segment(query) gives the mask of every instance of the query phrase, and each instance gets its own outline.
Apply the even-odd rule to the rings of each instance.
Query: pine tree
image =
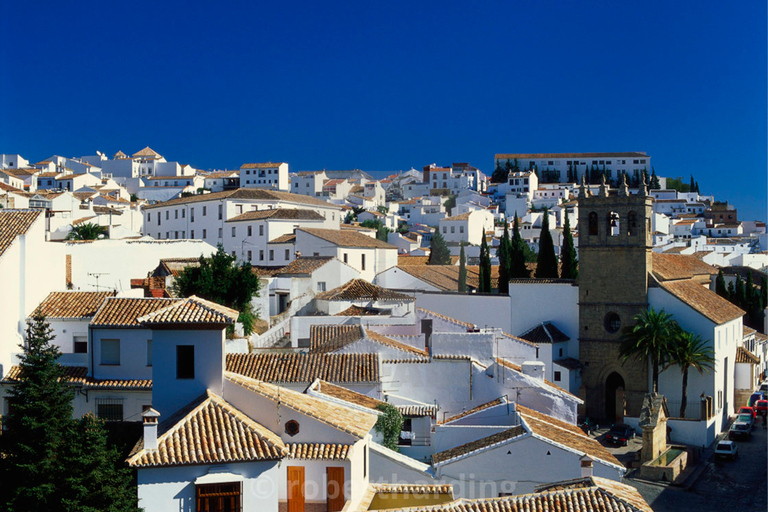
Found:
[[[572,233],[571,233],[568,213],[566,210],[563,234],[564,238],[561,255],[562,266],[561,273],[561,277],[569,279],[576,279],[578,276],[578,266]]]
[[[725,281],[723,271],[719,269],[716,281],[716,293],[722,297],[728,299],[728,292]]]
[[[649,189],[654,190],[658,190],[661,188],[659,179],[658,178],[655,172],[655,170],[652,166],[652,173],[650,182],[649,187]]]
[[[466,285],[467,277],[466,260],[464,246],[464,242],[462,241],[460,250],[460,254],[459,258],[460,262],[459,266],[458,283],[458,291],[462,293],[467,291],[467,283]]]
[[[522,238],[520,234],[518,220],[517,212],[515,212],[513,223],[513,231],[509,254],[509,278],[529,278],[530,275],[526,265],[525,249],[526,243]]]
[[[489,249],[487,244],[485,235],[483,233],[480,251],[479,280],[479,292],[490,293],[491,291],[491,273],[492,269]]]
[[[496,168],[492,174],[491,179],[491,183],[502,183],[507,181],[507,177],[509,172],[508,168],[503,167],[500,162],[497,162]]]
[[[504,230],[497,252],[499,263],[499,279],[498,290],[499,294],[507,295],[509,291],[510,267],[510,261],[511,241],[508,228],[508,224],[505,220],[504,225]]]
[[[432,237],[430,245],[430,253],[428,265],[446,265],[450,264],[450,251],[444,239],[440,233],[439,229],[436,229]]]
[[[535,276],[537,278],[558,278],[558,266],[557,259],[555,254],[553,240],[549,228],[548,212],[546,208],[543,217],[541,231],[539,241],[539,251],[537,261],[537,266]]]

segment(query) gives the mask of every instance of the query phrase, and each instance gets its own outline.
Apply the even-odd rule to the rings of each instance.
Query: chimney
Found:
[[[540,380],[544,380],[545,366],[544,362],[538,361],[525,361],[522,365],[522,373],[527,376],[535,378]]]
[[[581,464],[581,478],[591,478],[593,475],[593,459],[586,454],[579,459]]]
[[[142,413],[143,421],[143,447],[147,450],[157,450],[157,434],[158,418],[160,414],[158,411],[150,407]]]

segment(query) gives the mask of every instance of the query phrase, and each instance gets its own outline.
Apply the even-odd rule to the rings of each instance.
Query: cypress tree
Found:
[[[732,302],[735,303],[736,297],[736,293],[733,281],[730,281],[727,286],[728,296],[727,298]]]
[[[526,266],[525,249],[526,242],[522,238],[519,231],[519,226],[517,212],[515,212],[513,223],[513,229],[509,259],[509,278],[529,278],[530,276],[529,272]]]
[[[450,252],[444,239],[440,233],[439,229],[436,229],[432,237],[430,245],[430,253],[428,265],[446,265],[450,264]]]
[[[764,275],[761,279],[761,288],[760,292],[761,294],[763,307],[764,306],[768,303],[768,279]]]
[[[722,297],[728,299],[728,293],[722,269],[717,272],[718,274],[716,280],[716,293]]]
[[[561,277],[569,279],[576,279],[578,276],[578,270],[577,261],[573,238],[570,227],[569,217],[566,210],[565,214],[564,231],[564,238],[561,256],[562,266]]]
[[[692,173],[690,176],[689,191],[691,192],[695,192],[695,183]]]
[[[508,227],[508,223],[505,219],[504,226],[504,231],[497,252],[499,263],[499,279],[498,290],[499,294],[508,295],[509,291],[510,267],[510,262],[511,242]]]
[[[558,266],[557,259],[555,254],[553,241],[549,230],[548,211],[545,207],[539,242],[539,251],[537,261],[537,267],[535,277],[540,278],[558,278]]]
[[[745,304],[746,300],[744,283],[740,275],[737,275],[735,289],[735,295],[732,301],[738,306],[743,309],[745,309]]]
[[[658,178],[655,172],[655,170],[652,166],[652,173],[650,182],[649,187],[649,189],[653,190],[657,190],[661,188],[659,179]]]
[[[479,292],[491,293],[491,265],[490,254],[485,235],[483,234],[481,245],[480,254],[479,277]]]
[[[458,282],[458,292],[467,292],[467,286],[466,282],[467,278],[466,261],[464,246],[464,243],[462,240],[459,259],[460,261],[459,267]]]

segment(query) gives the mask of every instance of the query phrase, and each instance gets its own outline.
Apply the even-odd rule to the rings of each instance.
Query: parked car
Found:
[[[758,391],[758,392],[753,393],[750,397],[747,404],[750,407],[754,407],[755,403],[759,400],[764,400],[765,398],[764,394],[763,393]]]
[[[743,414],[738,414],[735,420],[734,419],[734,423],[747,423],[750,427],[750,429],[754,428],[755,419],[751,414],[747,413],[741,413]]]
[[[741,415],[742,414],[750,414],[754,420],[756,413],[756,409],[752,407],[743,406],[738,410],[737,414]]]
[[[751,436],[751,427],[748,423],[742,422],[734,422],[729,429],[728,436],[730,440],[739,439],[744,439],[748,440]]]
[[[764,394],[768,393],[768,382],[763,382],[760,386],[758,390],[759,391],[764,393]]]
[[[715,459],[723,459],[734,460],[738,458],[738,449],[737,445],[732,441],[725,440],[718,442],[715,451]]]
[[[758,400],[755,405],[756,414],[762,415],[764,416],[768,415],[768,400]]]
[[[606,435],[606,440],[611,443],[626,446],[628,445],[629,440],[633,439],[635,435],[635,431],[631,426],[624,424],[615,424]]]

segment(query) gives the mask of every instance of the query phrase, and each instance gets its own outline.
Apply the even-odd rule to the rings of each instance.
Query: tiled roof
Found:
[[[313,354],[291,353],[267,353],[263,354],[226,354],[226,371],[263,381],[285,383],[310,383],[317,379],[338,383],[378,383],[380,379],[377,354]]]
[[[430,316],[435,317],[442,320],[450,322],[462,327],[468,328],[472,328],[476,327],[472,324],[455,319],[423,308],[418,307],[416,308],[420,315],[429,317]]]
[[[132,155],[134,158],[139,157],[146,157],[159,158],[162,156],[153,150],[148,146],[143,149],[137,152]]]
[[[652,253],[652,272],[659,280],[663,281],[683,279],[689,279],[695,276],[709,276],[717,273],[717,269],[703,262],[701,259],[688,255],[656,253]]]
[[[90,217],[85,217],[77,219],[71,222],[72,226],[75,226],[86,223],[91,220],[96,218],[96,216],[88,216]]]
[[[195,296],[179,300],[162,309],[151,312],[138,318],[137,321],[146,325],[192,324],[205,324],[228,325],[236,322],[240,312]]]
[[[68,366],[62,366],[65,380],[69,384],[82,387],[86,389],[134,390],[152,390],[152,379],[95,379],[87,375],[88,371],[88,367]],[[20,366],[13,366],[4,377],[2,382],[12,384],[23,378]]]
[[[429,355],[426,351],[398,341],[378,333],[369,329],[366,332],[366,338],[382,345],[414,355],[424,357],[429,357]]]
[[[79,319],[93,317],[106,298],[115,296],[116,292],[112,291],[106,292],[90,292],[69,291],[65,292],[52,292],[43,300],[30,316],[34,316],[40,314],[48,318],[58,318]]]
[[[288,449],[287,458],[309,460],[347,460],[350,456],[353,445],[343,444],[305,443],[291,443],[286,445]]]
[[[532,432],[534,434],[579,453],[586,454],[596,459],[621,467],[624,467],[609,450],[601,445],[598,441],[585,435],[577,435],[575,430],[580,430],[575,425],[571,425],[546,415],[539,413],[532,414],[532,410],[518,407],[518,412]]]
[[[348,308],[340,312],[335,314],[334,316],[371,316],[386,315],[391,313],[391,310],[386,310],[353,305]]]
[[[415,297],[378,286],[362,279],[354,279],[332,290],[315,295],[317,299],[331,301],[353,301],[358,300],[415,302]]]
[[[313,228],[299,228],[297,229],[338,246],[343,247],[368,248],[397,249],[397,247],[377,239],[360,233],[355,230],[341,230]]]
[[[127,463],[132,467],[148,467],[239,462],[282,459],[288,454],[288,450],[280,437],[238,410],[221,398],[209,392],[189,406],[158,427],[157,450],[144,450],[141,440],[137,446],[142,447],[130,455]]]
[[[472,212],[467,212],[461,214],[441,219],[441,221],[459,221],[468,220]]]
[[[495,406],[505,404],[506,400],[502,398],[498,398],[491,401],[477,406],[473,408],[456,415],[449,417],[437,423],[447,424],[470,415]]]
[[[342,431],[359,438],[365,437],[373,427],[378,419],[378,415],[352,409],[346,406],[333,404],[333,403],[288,389],[233,373],[227,372],[225,378],[229,381],[271,400],[336,428]]]
[[[725,299],[698,283],[692,280],[682,280],[678,281],[669,281],[660,283],[662,287],[674,296],[710,320],[719,325],[743,316],[745,312]]]
[[[507,368],[522,374],[522,367],[513,363],[502,358],[495,358],[496,363]],[[554,388],[561,392],[572,396],[573,397],[578,398],[567,390],[559,386],[548,380],[544,379],[545,384]]]
[[[17,237],[26,233],[35,221],[41,214],[42,210],[0,209],[0,258]]]
[[[186,258],[165,258],[160,260],[160,267],[164,269],[167,274],[177,278],[182,271],[189,267],[199,267],[200,263],[200,258],[196,257],[190,257]]]
[[[323,266],[334,258],[329,256],[302,256],[297,258],[281,269],[278,273],[280,275],[308,275],[312,273]]]
[[[738,346],[737,349],[735,363],[744,363],[759,364],[761,359],[755,355],[742,346]]]
[[[311,387],[311,389],[321,394],[341,400],[364,407],[371,409],[375,409],[385,402],[331,383],[321,380],[317,380]]]
[[[754,334],[757,332],[756,330],[749,327],[745,325],[743,325],[743,337],[745,337],[745,338]]]
[[[283,162],[267,162],[263,163],[248,163],[244,164],[239,168],[243,169],[276,168],[283,164]]]
[[[236,177],[239,175],[238,171],[222,171],[218,172],[213,172],[208,174],[203,177],[206,179],[220,179],[225,178]]]
[[[571,339],[550,322],[545,322],[531,329],[520,336],[522,338],[531,342],[536,343],[548,344],[568,341]]]
[[[1,182],[0,183],[0,190],[2,190],[6,192],[10,192],[14,193],[19,192],[24,192],[20,189],[16,189],[18,188],[5,184],[7,183]]]
[[[320,206],[339,209],[338,206],[314,197],[278,191],[253,188],[242,188],[232,191],[227,191],[205,194],[198,194],[186,197],[174,199],[145,207],[145,209],[151,209],[205,201],[209,201],[227,199],[248,199],[274,201],[282,201],[308,205]]]
[[[296,239],[296,235],[293,233],[289,233],[277,237],[272,240],[268,242],[269,244],[290,243],[294,243]]]
[[[333,352],[347,345],[363,338],[363,331],[360,325],[320,325],[310,325],[310,352],[315,353],[326,353]]]
[[[403,416],[422,417],[435,417],[437,412],[437,407],[432,405],[394,405],[397,409]]]
[[[226,220],[229,222],[250,221],[267,219],[282,220],[324,220],[323,216],[313,210],[301,209],[279,208],[273,209],[250,211]]]
[[[143,326],[137,319],[149,313],[160,310],[178,301],[178,299],[131,298],[122,298],[115,297],[111,298],[107,298],[90,323],[92,327],[118,327],[139,328]]]
[[[583,364],[578,359],[567,357],[569,358],[564,358],[558,359],[553,361],[553,363],[558,365],[569,370],[574,370],[578,369],[583,368]]]
[[[442,464],[462,456],[466,456],[485,448],[493,446],[513,438],[526,434],[526,429],[522,426],[516,426],[495,434],[443,451],[436,453],[432,455],[432,461],[433,465]]]
[[[643,152],[615,152],[599,153],[594,152],[590,153],[543,153],[539,154],[535,153],[513,154],[496,154],[495,159],[534,159],[557,158],[619,158],[623,157],[630,158],[651,158]]]

